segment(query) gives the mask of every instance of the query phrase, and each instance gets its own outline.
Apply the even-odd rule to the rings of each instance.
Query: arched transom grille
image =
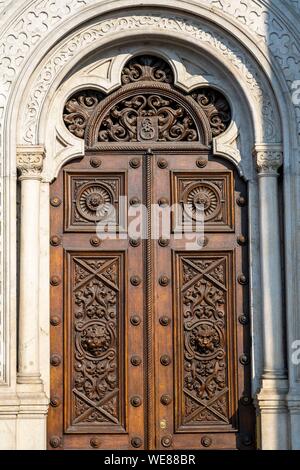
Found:
[[[71,96],[65,105],[63,117],[67,129],[77,137],[92,141],[92,144],[115,142],[195,142],[208,143],[211,138],[219,135],[228,129],[231,119],[231,110],[228,102],[221,92],[211,87],[196,88],[189,93],[184,93],[175,88],[173,72],[169,64],[160,58],[142,55],[132,58],[126,63],[121,73],[122,86],[115,92],[107,96],[98,90],[86,89],[77,92]]]

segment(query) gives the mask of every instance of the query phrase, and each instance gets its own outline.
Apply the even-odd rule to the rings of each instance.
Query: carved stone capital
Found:
[[[44,146],[38,145],[21,145],[17,147],[17,166],[19,173],[19,180],[30,179],[41,179],[41,173],[43,169],[43,160],[45,156],[45,151]]]
[[[254,155],[256,159],[256,165],[259,175],[270,176],[278,176],[278,169],[282,166],[283,162],[283,153],[281,144],[256,144],[254,150]]]

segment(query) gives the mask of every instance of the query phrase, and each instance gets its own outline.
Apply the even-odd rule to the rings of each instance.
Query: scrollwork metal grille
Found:
[[[162,59],[158,58],[154,56],[139,56],[133,58],[127,63],[122,72],[122,84],[126,84],[139,81],[155,81],[167,83],[173,83],[174,80],[173,73],[169,65]]]
[[[144,91],[144,94],[134,95],[119,102],[108,111],[101,124],[98,139],[99,142],[140,141],[194,141],[198,140],[198,135],[194,121],[185,109],[174,100],[165,97],[161,94],[149,94]]]
[[[123,69],[121,74],[122,88],[116,92],[116,98],[107,106],[107,97],[94,90],[85,90],[72,96],[66,103],[63,116],[65,124],[71,133],[80,138],[86,138],[86,130],[89,120],[95,113],[99,113],[101,120],[98,124],[96,143],[122,142],[201,142],[201,134],[196,130],[204,124],[200,122],[206,120],[205,126],[210,129],[211,137],[215,137],[227,130],[231,120],[231,110],[228,102],[221,92],[209,87],[196,89],[190,93],[182,93],[178,98],[178,91],[173,87],[174,79],[171,67],[162,59],[145,55],[131,58]],[[196,108],[196,117],[190,110],[191,104]],[[134,85],[135,92],[128,94]],[[173,90],[174,96],[169,95]]]
[[[231,112],[229,104],[225,97],[219,91],[209,87],[205,88],[201,88],[197,89],[190,94],[204,111],[209,121],[213,137],[215,137],[226,131],[230,123],[231,119]]]
[[[66,103],[63,116],[64,122],[69,131],[77,137],[84,138],[86,126],[89,118],[95,108],[101,100],[103,98],[103,94],[94,90],[86,90],[75,93]]]

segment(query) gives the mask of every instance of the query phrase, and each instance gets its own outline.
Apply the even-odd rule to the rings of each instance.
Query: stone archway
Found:
[[[286,446],[286,436],[279,445],[278,434],[287,436],[286,405],[283,398],[286,386],[283,358],[281,316],[281,296],[282,284],[280,274],[279,240],[276,235],[277,230],[270,232],[267,222],[278,227],[277,206],[271,203],[277,200],[276,171],[282,161],[281,122],[275,119],[275,128],[270,127],[270,122],[278,116],[277,105],[284,112],[284,103],[275,100],[268,82],[268,70],[261,51],[256,50],[260,61],[259,66],[247,50],[247,46],[257,47],[239,30],[240,42],[235,42],[224,29],[237,28],[233,23],[224,28],[226,21],[218,19],[215,13],[207,14],[207,9],[197,8],[193,11],[189,5],[190,12],[194,15],[192,21],[182,12],[171,19],[165,12],[154,11],[145,17],[142,12],[132,11],[132,15],[112,15],[111,19],[101,20],[95,28],[91,25],[86,29],[78,30],[70,39],[70,48],[65,41],[49,53],[31,78],[28,93],[20,88],[15,91],[26,95],[26,108],[20,111],[20,116],[25,116],[18,139],[18,166],[22,173],[23,211],[23,221],[30,210],[34,215],[30,233],[24,229],[22,247],[24,260],[36,255],[40,240],[45,254],[42,266],[46,266],[49,232],[46,225],[43,233],[39,232],[37,225],[40,201],[45,215],[48,192],[47,185],[55,176],[62,164],[77,155],[82,154],[83,149],[78,140],[68,140],[65,135],[56,134],[55,139],[47,137],[47,129],[59,126],[59,96],[63,89],[62,81],[66,78],[79,59],[96,48],[133,34],[138,38],[140,30],[147,31],[147,38],[160,40],[164,37],[176,42],[184,41],[191,46],[204,49],[226,68],[230,77],[236,74],[236,82],[246,97],[245,104],[252,118],[253,132],[250,139],[257,155],[260,191],[261,253],[266,253],[261,272],[264,286],[262,311],[265,316],[265,346],[270,334],[274,339],[276,355],[269,361],[271,352],[265,347],[263,393],[258,402],[262,417],[262,427],[271,426],[278,431],[269,439],[263,432],[264,447],[281,445]],[[40,353],[38,342],[39,333],[38,318],[44,315],[44,321],[48,314],[47,299],[43,302],[38,294],[37,285],[43,290],[49,281],[45,272],[39,284],[37,273],[41,267],[37,263],[31,272],[35,299],[35,310],[30,312],[26,309],[26,288],[27,270],[25,263],[21,267],[21,318],[31,318],[35,327],[34,342],[31,354],[35,357],[36,375],[19,374],[19,385],[15,406],[18,411],[21,404],[24,415],[31,419],[32,408],[23,401],[22,390],[30,391],[33,405],[40,419],[39,426],[43,427],[43,416],[46,410],[41,392],[42,388],[37,378],[40,372],[38,357]],[[227,136],[214,142],[215,150],[232,161],[245,160],[252,162],[249,152],[240,152],[236,145],[237,131],[233,129]],[[252,168],[247,177],[253,185],[250,201],[255,201],[256,178]],[[22,344],[27,342],[26,329],[21,328],[20,349],[22,356]],[[256,248],[257,241],[253,245],[253,264],[258,264]],[[270,258],[268,254],[269,246],[273,247],[273,252],[279,255]],[[254,221],[258,222],[258,213],[253,202]],[[35,239],[37,244],[29,249],[28,239]],[[259,283],[256,271],[251,281]],[[42,359],[42,369],[47,370],[46,360]],[[256,356],[258,362],[263,358],[260,350]],[[278,274],[271,281],[269,277],[270,272]],[[43,346],[43,357],[47,357],[47,347]],[[210,19],[210,24],[202,19],[204,14]],[[268,294],[277,291],[278,297],[273,297]],[[265,243],[271,232],[274,238]],[[73,26],[80,28],[79,23],[74,20]],[[99,15],[104,2],[99,2]],[[272,319],[268,314],[270,310],[274,313]],[[176,70],[180,78],[180,65]],[[99,43],[94,37],[99,33]],[[275,88],[280,89],[277,80]],[[268,100],[262,102],[261,96]],[[47,157],[43,159],[45,149]],[[45,168],[41,174],[43,162]],[[44,147],[36,146],[42,143]],[[38,182],[43,177],[43,183]],[[93,38],[89,44],[89,37]]]

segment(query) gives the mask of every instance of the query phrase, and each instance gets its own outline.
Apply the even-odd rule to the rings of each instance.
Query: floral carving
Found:
[[[181,292],[182,332],[184,338],[183,363],[183,390],[185,407],[181,419],[183,424],[193,426],[209,422],[218,423],[229,423],[230,419],[229,412],[229,405],[227,367],[226,337],[227,327],[227,280],[225,275],[226,257],[218,256],[210,258],[197,255],[192,257],[180,256],[180,269],[182,280]]]
[[[119,258],[101,256],[96,258],[86,257],[77,257],[73,259],[73,333],[69,336],[74,338],[73,343],[74,367],[73,376],[72,407],[73,411],[72,422],[73,426],[88,423],[96,426],[105,423],[119,425],[121,419],[120,386],[119,377],[120,373],[119,338],[118,340],[120,320],[119,299],[119,279],[120,262]]]
[[[80,50],[98,39],[113,32],[143,28],[148,28],[161,30],[165,29],[179,33],[184,33],[208,44],[226,57],[235,68],[242,76],[261,109],[265,122],[264,129],[266,141],[272,141],[276,133],[276,127],[272,101],[253,62],[238,45],[233,43],[226,38],[201,26],[196,22],[174,14],[171,19],[168,15],[154,14],[146,17],[142,15],[128,16],[102,21],[98,24],[88,28],[70,38],[70,41],[49,60],[39,75],[33,87],[32,93],[26,108],[26,116],[24,116],[26,124],[25,137],[25,142],[32,142],[35,134],[35,120],[48,89],[59,71]],[[8,58],[7,68],[9,73],[11,66]]]
[[[274,144],[272,145],[263,144],[259,145],[255,145],[254,154],[256,158],[256,162],[258,173],[262,175],[265,174],[270,175],[274,175],[274,176],[278,175],[278,169],[282,166],[283,160],[283,153],[281,144]]]
[[[80,138],[84,138],[85,131],[88,119],[97,104],[98,104],[102,97],[102,95],[94,90],[86,90],[81,92],[78,92],[69,99],[66,104],[64,110],[63,118],[66,125],[70,132],[74,134],[75,136]]]
[[[84,185],[80,190],[77,199],[76,204],[76,208],[78,212],[84,218],[88,220],[93,221],[101,220],[107,217],[112,209],[113,200],[113,196],[108,188],[99,183],[92,182]]]
[[[225,131],[228,127],[231,121],[231,112],[229,104],[226,99],[221,93],[214,89],[210,88],[201,88],[193,91],[191,95],[205,112],[208,118],[211,128],[213,137],[215,137],[219,135]]]
[[[188,188],[188,191],[185,192],[184,199],[184,206],[189,215],[194,219],[197,219],[197,214],[203,211],[204,215],[204,220],[207,221],[215,218],[221,210],[221,197],[220,193],[217,188],[210,184],[204,183],[197,183]]]
[[[135,94],[127,98],[122,100],[112,107],[103,118],[99,132],[98,142],[110,142],[147,141],[151,140],[163,142],[178,141],[194,141],[198,140],[198,135],[195,123],[184,107],[173,100],[160,94],[147,93]]]
[[[191,142],[199,140],[196,123],[194,119],[177,98],[164,95],[162,90],[150,92],[141,88],[140,93],[135,92],[130,96],[123,97],[121,92],[119,100],[111,105],[101,120],[98,136],[98,142],[149,142],[169,142],[186,141]],[[153,56],[144,55],[131,59],[122,71],[122,82],[126,89],[126,85],[139,82],[161,82],[169,84],[173,83],[173,74],[168,64],[164,61]],[[223,95],[216,90],[208,88],[195,91],[191,95],[194,100],[204,111],[208,119],[213,136],[217,136],[226,130],[231,120],[231,112],[227,101]],[[65,108],[64,121],[70,131],[78,137],[84,138],[88,120],[93,110],[101,99],[100,95],[96,96],[87,91],[78,93],[68,101]],[[105,110],[108,105],[104,102]]]
[[[49,0],[31,2],[22,5],[15,13],[14,17],[3,31],[3,51],[0,58],[2,74],[1,81],[3,85],[1,93],[0,107],[1,125],[5,117],[5,112],[9,96],[24,64],[29,59],[31,54],[36,52],[40,43],[53,29],[58,27],[71,15],[85,10],[94,0]],[[244,0],[237,2],[230,2],[226,0],[209,0],[206,4],[216,9],[221,14],[226,13],[241,23],[242,27],[255,33],[261,41],[266,42],[283,72],[289,85],[298,77],[299,41],[295,35],[296,27],[292,31],[293,18],[285,20],[284,7],[286,2],[279,2],[283,8],[276,8],[271,2],[266,5],[258,4],[257,0]],[[25,113],[25,120],[26,134],[24,138],[26,142],[35,142],[39,112],[45,97],[56,75],[67,61],[72,59],[80,47],[85,48],[87,43],[95,40],[96,33],[92,30],[90,35],[85,31],[70,40],[66,47],[64,42],[60,51],[46,63],[45,67],[34,84]],[[221,50],[242,74],[259,102],[259,96],[265,95],[264,105],[262,111],[266,123],[271,122],[274,117],[272,110],[273,105],[268,97],[259,72],[255,73],[254,68],[249,62],[241,48],[233,47],[226,38],[217,39],[205,31],[203,36],[203,40],[210,43],[212,47]],[[178,32],[185,29],[185,33],[198,37],[199,25],[192,25],[190,20],[185,22],[180,17],[163,15],[158,18],[146,17],[126,19],[129,31],[136,22],[142,28],[150,27],[169,28]],[[267,141],[271,141],[279,131],[271,124],[264,128]],[[106,19],[101,21],[100,34],[110,33],[113,28]],[[288,0],[288,5],[295,9],[294,22],[297,27],[297,16],[295,12],[299,12],[299,2],[295,0]],[[37,24],[33,29],[33,20],[41,15],[45,12],[48,19],[41,25]],[[118,24],[114,29],[120,28],[125,18],[121,18],[113,21]],[[8,0],[0,3],[3,8],[13,2]],[[299,106],[296,106],[298,125],[300,121]],[[255,83],[257,79],[259,89],[257,94]],[[5,375],[1,364],[1,378]],[[1,213],[5,212],[1,205]],[[4,359],[4,364],[10,363]],[[7,323],[2,319],[2,324]]]
[[[132,82],[143,81],[155,81],[169,83],[173,83],[173,73],[169,65],[163,60],[154,56],[148,56],[141,56],[135,57],[128,62],[124,68],[122,72],[122,83],[127,84]]]
[[[119,206],[120,198],[124,193],[124,174],[109,175],[105,174],[102,176],[100,172],[84,175],[82,172],[81,175],[67,174],[67,182],[68,190],[66,194],[70,198],[69,203],[69,209],[66,209],[66,228],[72,230],[81,230],[88,231],[95,230],[95,224],[112,225],[115,227],[119,220]]]

